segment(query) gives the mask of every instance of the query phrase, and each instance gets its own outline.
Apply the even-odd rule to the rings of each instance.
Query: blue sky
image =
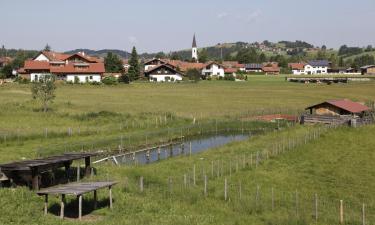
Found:
[[[272,41],[287,40],[304,40],[319,46],[325,44],[329,47],[338,47],[343,44],[358,46],[375,45],[375,31],[373,22],[375,15],[375,0],[187,0],[183,1],[177,0],[122,0],[0,0],[0,44],[4,44],[7,48],[42,49],[48,42],[54,50],[63,51],[79,48],[101,49],[106,48],[115,48],[129,51],[134,44],[140,52],[170,51],[191,48],[192,35],[196,32],[198,45],[202,47],[220,43],[241,41],[250,42],[268,40]]]

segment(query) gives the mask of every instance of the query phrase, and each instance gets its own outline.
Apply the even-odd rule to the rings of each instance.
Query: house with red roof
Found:
[[[305,68],[306,64],[301,62],[302,63],[289,63],[288,66],[292,71],[293,75],[300,75],[305,74]]]
[[[102,77],[105,72],[104,64],[101,59],[95,57],[87,56],[84,52],[80,52],[75,54],[68,54],[60,53],[49,51],[41,51],[32,59],[26,60],[23,67],[18,71],[19,75],[30,80],[30,81],[35,82],[47,74],[51,74],[55,75],[58,80],[63,80],[69,82],[77,82],[81,83],[92,82],[101,82]]]
[[[280,73],[280,68],[278,64],[279,63],[273,62],[269,62],[271,63],[264,63],[262,69],[263,72],[267,75],[279,75]]]

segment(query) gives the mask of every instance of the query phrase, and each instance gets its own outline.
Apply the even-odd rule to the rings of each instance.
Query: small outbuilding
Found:
[[[308,123],[313,124],[317,123],[330,124],[350,124],[354,120],[360,121],[367,115],[370,110],[370,108],[360,103],[345,99],[339,100],[332,100],[323,102],[306,108],[309,112],[301,116],[301,123],[303,124]]]
[[[375,75],[375,65],[366,65],[368,66],[364,66],[360,68],[361,70],[361,74],[364,75]]]
[[[321,115],[340,116],[347,115],[351,115],[360,116],[365,112],[370,110],[370,108],[360,103],[355,102],[345,99],[341,100],[333,100],[327,101],[311,106],[305,109],[310,111],[310,114]]]

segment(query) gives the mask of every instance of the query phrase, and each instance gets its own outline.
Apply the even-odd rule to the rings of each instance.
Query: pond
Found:
[[[208,135],[196,137],[187,138],[175,144],[154,149],[147,151],[132,153],[122,156],[117,156],[116,159],[119,164],[133,165],[136,164],[146,164],[155,162],[172,157],[182,155],[186,155],[195,154],[201,152],[230,143],[236,141],[240,141],[248,139],[251,136],[248,134],[218,134],[216,135]]]

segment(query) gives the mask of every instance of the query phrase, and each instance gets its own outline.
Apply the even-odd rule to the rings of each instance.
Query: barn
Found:
[[[370,110],[370,108],[360,103],[345,99],[338,100],[333,100],[327,101],[314,105],[307,107],[306,109],[309,113],[302,115],[301,120],[301,124],[314,124],[318,123],[329,124],[350,124],[355,120],[361,122]]]
[[[341,100],[333,100],[327,101],[311,106],[305,109],[310,111],[310,114],[321,115],[337,116],[350,115],[360,116],[365,112],[370,110],[368,107],[362,104],[345,99]]]

